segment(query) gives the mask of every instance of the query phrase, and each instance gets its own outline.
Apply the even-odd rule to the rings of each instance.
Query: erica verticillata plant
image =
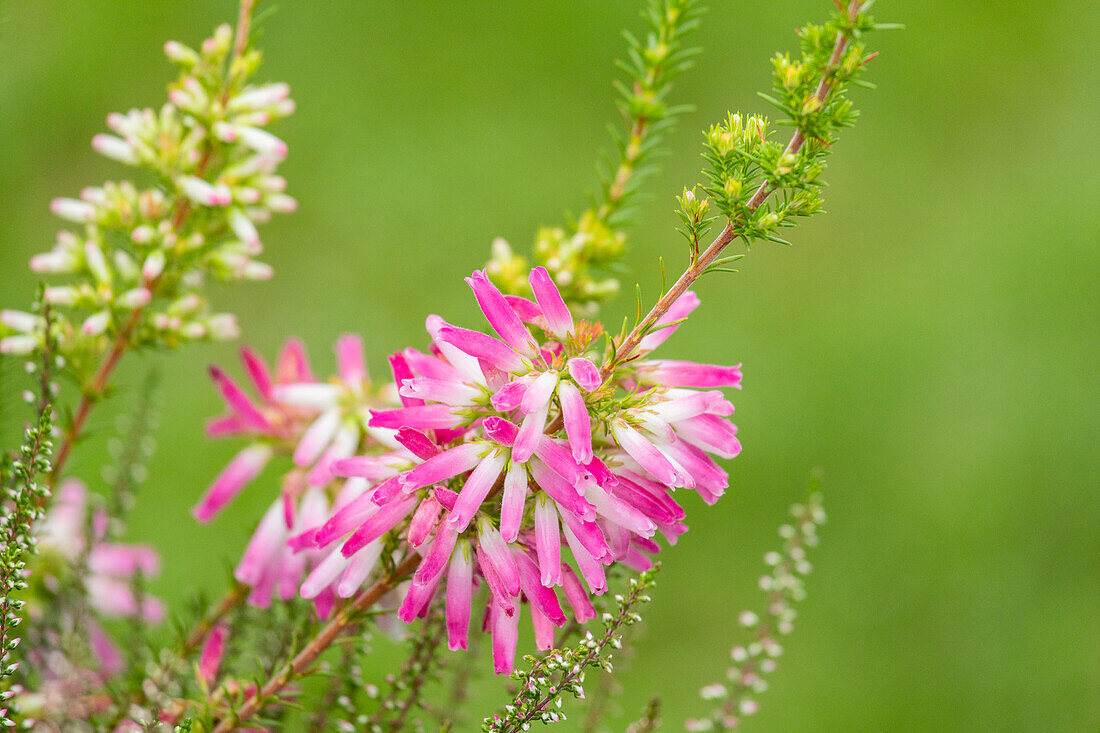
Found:
[[[205,426],[208,435],[241,446],[196,500],[192,513],[199,522],[222,522],[221,511],[243,491],[262,493],[266,502],[221,598],[198,609],[167,645],[146,630],[165,614],[143,583],[159,570],[156,552],[120,538],[146,444],[147,404],[123,428],[105,501],[64,467],[125,353],[237,335],[236,319],[212,309],[204,290],[209,280],[267,279],[257,224],[296,207],[276,171],[287,147],[265,127],[293,110],[286,84],[253,82],[261,57],[251,42],[253,1],[242,0],[236,27],[222,26],[196,49],[172,41],[164,50],[181,71],[164,107],[109,116],[110,132],[92,140],[96,151],[142,171],[154,184],[109,183],[54,202],[53,211],[73,225],[30,268],[54,278],[41,296],[52,313],[3,311],[0,351],[60,369],[78,388],[75,409],[60,410],[61,395],[44,376],[38,415],[19,456],[5,462],[3,653],[15,648],[11,630],[29,590],[34,628],[29,670],[3,662],[3,695],[16,700],[0,717],[33,728],[229,731],[240,728],[385,731],[472,726],[503,733],[567,719],[564,697],[583,699],[585,675],[594,668],[612,672],[611,658],[652,587],[656,555],[686,532],[694,495],[714,507],[729,487],[727,463],[742,451],[729,392],[742,386],[741,365],[716,365],[685,358],[671,338],[701,306],[693,286],[703,275],[730,270],[732,243],[783,242],[780,231],[820,210],[823,166],[839,132],[856,118],[847,94],[872,56],[864,47],[870,1],[840,6],[829,23],[801,28],[802,56],[776,55],[771,101],[793,133],[783,139],[763,116],[731,113],[704,132],[704,177],[677,196],[688,262],[652,306],[614,330],[599,321],[599,306],[619,289],[611,272],[624,255],[627,226],[662,139],[684,107],[671,102],[671,80],[690,66],[697,51],[684,43],[703,11],[696,0],[650,0],[644,36],[630,36],[619,89],[624,124],[589,207],[566,226],[539,229],[530,261],[498,239],[487,265],[464,279],[486,323],[458,324],[427,314],[425,338],[390,354],[387,369],[367,368],[363,335],[344,334],[334,343],[334,371],[316,370],[304,343],[291,337],[273,358],[242,347],[241,366],[208,369],[225,409]],[[706,689],[722,706],[690,727],[733,727],[752,711],[774,656],[773,630],[787,631],[807,567],[803,553],[823,515],[816,498],[799,512],[761,587],[769,594],[765,625],[747,611],[740,620],[760,637],[735,651],[730,685]],[[464,710],[466,677],[480,667],[511,678],[508,704],[493,714]],[[372,654],[373,645],[410,642],[409,660],[388,675]],[[630,730],[657,730],[661,703],[657,698]],[[72,414],[60,423],[56,462],[46,464],[54,416]],[[434,705],[431,691],[451,679],[450,707]],[[533,629],[534,650],[521,641],[521,620]],[[40,551],[29,567],[33,521]],[[131,620],[112,641],[117,615]],[[325,685],[304,682],[320,672],[330,676]]]

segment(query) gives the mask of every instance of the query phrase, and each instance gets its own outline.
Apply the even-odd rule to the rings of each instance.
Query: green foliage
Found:
[[[600,167],[600,193],[594,197],[589,208],[568,227],[543,227],[538,230],[534,247],[535,263],[547,268],[569,306],[594,315],[600,304],[618,294],[619,282],[606,274],[615,268],[627,248],[625,231],[643,185],[657,170],[654,164],[665,136],[689,106],[669,104],[670,81],[690,67],[698,49],[686,46],[683,40],[698,25],[703,9],[698,0],[649,0],[643,13],[648,32],[640,39],[626,31],[627,58],[616,63],[628,78],[614,82],[619,96],[617,103],[627,124],[625,131],[613,126],[614,155],[603,154]],[[502,239],[495,241],[487,271],[504,291],[526,296],[530,291],[526,278],[529,264]]]
[[[616,595],[617,613],[603,613],[603,634],[598,638],[586,630],[583,640],[576,647],[552,650],[540,658],[529,655],[525,656],[531,669],[514,671],[511,677],[519,683],[516,697],[503,711],[483,720],[482,730],[488,733],[515,733],[529,728],[531,722],[553,723],[567,720],[566,715],[561,710],[563,699],[567,693],[579,701],[584,699],[583,685],[587,669],[596,665],[609,673],[613,671],[612,650],[621,649],[624,628],[642,620],[635,608],[649,601],[648,591],[655,585],[655,575],[660,568],[659,564],[629,580],[629,589],[626,595]]]
[[[36,423],[27,427],[17,456],[5,455],[0,462],[0,484],[4,490],[3,504],[0,508],[0,701],[12,698],[11,681],[20,664],[12,661],[12,654],[21,640],[13,634],[22,621],[22,613],[26,601],[15,596],[27,588],[27,560],[34,552],[33,525],[42,513],[41,506],[50,494],[42,479],[49,474],[52,445],[52,408],[47,401]],[[0,723],[10,726],[16,725],[6,708],[0,711]]]

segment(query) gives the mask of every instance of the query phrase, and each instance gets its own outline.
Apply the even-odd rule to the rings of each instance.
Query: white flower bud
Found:
[[[245,111],[265,108],[276,104],[284,100],[289,96],[290,89],[288,84],[280,82],[257,87],[250,87],[230,100],[227,108],[231,111]]]
[[[203,324],[196,322],[189,322],[184,324],[179,330],[181,336],[191,339],[199,339],[206,335],[207,331],[205,326]]]
[[[150,253],[143,264],[142,271],[143,278],[147,281],[152,281],[159,277],[163,271],[166,263],[166,258],[163,250],[158,249]]]
[[[74,305],[80,295],[79,291],[75,288],[67,286],[54,286],[46,288],[43,294],[43,298],[46,303],[59,306],[70,306]]]
[[[229,340],[236,339],[240,333],[239,325],[235,314],[223,313],[211,316],[207,321],[207,326],[211,338],[218,340]]]
[[[225,206],[232,202],[231,192],[225,184],[213,185],[206,181],[193,176],[181,176],[176,182],[183,194],[195,202],[207,206]]]
[[[85,262],[88,268],[99,284],[110,284],[112,280],[112,276],[107,264],[106,259],[102,250],[94,240],[89,240],[84,245]]]
[[[0,313],[0,323],[15,331],[24,332],[33,332],[44,325],[44,319],[33,314],[21,311],[4,309]]]
[[[129,290],[121,294],[117,297],[116,302],[120,307],[131,309],[143,308],[152,300],[152,293],[147,289],[143,287]]]
[[[176,41],[167,41],[164,46],[164,51],[166,55],[171,61],[188,66],[192,66],[198,63],[200,59],[199,55],[195,51],[183,44]]]
[[[94,205],[77,199],[67,198],[56,198],[51,203],[50,207],[52,212],[56,215],[67,220],[78,223],[85,223],[93,220],[95,217],[96,210]]]
[[[298,206],[297,200],[288,195],[276,193],[269,196],[266,200],[266,204],[269,209],[278,213],[292,213],[297,210]]]
[[[50,274],[65,274],[72,273],[78,265],[77,259],[69,253],[55,249],[50,252],[37,254],[31,257],[28,267],[34,272]]]
[[[131,240],[138,244],[146,244],[150,242],[155,235],[155,230],[151,227],[147,225],[142,225],[135,228],[131,234]]]
[[[107,310],[102,310],[87,318],[82,325],[81,329],[84,334],[91,336],[96,336],[102,334],[106,329],[110,321],[110,312]]]
[[[37,340],[34,336],[26,335],[15,335],[0,339],[0,354],[11,355],[25,355],[33,352],[37,346]]]
[[[96,134],[92,140],[92,148],[106,157],[128,165],[136,165],[140,161],[133,147],[123,139],[107,134]]]
[[[229,224],[234,233],[247,245],[254,246],[260,242],[259,235],[253,222],[239,209],[232,209],[229,214]]]

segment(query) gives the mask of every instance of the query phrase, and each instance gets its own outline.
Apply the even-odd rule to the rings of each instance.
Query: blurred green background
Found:
[[[829,515],[799,620],[751,730],[1097,730],[1100,726],[1100,493],[1097,478],[1098,193],[1096,3],[881,2],[875,14],[909,27],[871,40],[883,52],[868,75],[881,88],[854,94],[863,118],[839,143],[828,174],[827,214],[793,231],[794,248],[756,247],[736,275],[712,277],[698,287],[705,306],[668,344],[668,356],[744,365],[745,391],[734,396],[745,451],[731,466],[732,489],[714,509],[689,500],[690,532],[666,558],[637,654],[623,663],[620,730],[654,693],[664,698],[666,730],[706,709],[696,691],[724,673],[738,610],[761,603],[755,582],[789,504],[800,499],[811,468],[823,467]],[[613,110],[610,81],[623,27],[639,29],[638,2],[285,2],[264,23],[265,77],[291,83],[300,111],[275,129],[291,144],[284,172],[301,209],[262,230],[276,279],[220,293],[219,304],[239,313],[246,340],[270,355],[288,334],[303,336],[322,371],[332,366],[330,344],[341,331],[363,331],[375,372],[383,375],[388,351],[424,342],[423,316],[435,312],[468,326],[481,322],[462,277],[483,262],[494,235],[528,248],[536,225],[561,222],[563,210],[580,211]],[[49,246],[58,225],[46,209],[50,199],[125,173],[88,147],[108,111],[160,104],[171,73],[159,48],[170,37],[194,44],[236,11],[233,2],[7,0],[0,10],[0,305],[23,308],[35,288],[24,263]],[[209,361],[237,366],[234,344],[191,347],[166,361],[158,452],[131,528],[132,539],[153,542],[163,551],[165,572],[153,589],[178,605],[197,588],[216,594],[272,489],[258,483],[211,526],[197,527],[186,512],[238,444],[203,440],[202,421],[221,407],[202,369]],[[674,93],[698,108],[682,122],[631,239],[630,273],[651,299],[658,284],[657,255],[680,262],[672,195],[698,179],[700,130],[727,110],[768,111],[754,93],[769,86],[769,54],[796,48],[791,29],[830,11],[826,0],[715,1],[696,40],[705,52]],[[93,420],[101,434],[69,466],[95,482],[111,410]],[[503,701],[497,683],[482,679],[477,690],[485,711]],[[615,323],[633,304],[618,302],[606,319]],[[146,365],[132,359],[123,378],[137,378]]]

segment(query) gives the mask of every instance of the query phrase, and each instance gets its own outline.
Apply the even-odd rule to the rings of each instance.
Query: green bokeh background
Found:
[[[1098,185],[1096,29],[1100,15],[1096,3],[881,2],[876,14],[909,26],[871,41],[882,53],[868,75],[880,89],[855,92],[861,123],[842,137],[828,173],[827,213],[792,233],[795,247],[759,246],[735,275],[715,276],[698,286],[705,307],[667,344],[668,356],[745,365],[745,389],[734,396],[745,452],[731,464],[732,490],[714,509],[689,500],[691,532],[667,555],[644,635],[623,667],[620,730],[654,693],[664,697],[666,729],[706,709],[696,691],[723,674],[739,608],[759,605],[761,559],[813,466],[824,467],[828,522],[795,632],[750,730],[1096,730],[1100,725],[1100,493],[1097,480]],[[304,337],[322,370],[332,366],[330,344],[341,331],[363,331],[374,370],[383,375],[388,351],[424,342],[423,318],[433,312],[470,326],[482,322],[462,277],[484,261],[491,238],[500,234],[523,250],[538,226],[581,208],[613,109],[610,85],[622,27],[639,28],[636,2],[284,2],[263,25],[264,77],[289,81],[300,111],[275,129],[291,144],[284,170],[301,210],[262,231],[276,279],[219,292],[218,303],[239,314],[246,340],[270,355],[290,333]],[[124,173],[88,148],[107,112],[161,103],[170,73],[159,48],[168,37],[194,43],[236,12],[232,2],[7,0],[0,16],[0,305],[21,308],[34,291],[25,260],[48,247],[57,227],[47,201]],[[131,529],[132,538],[157,544],[166,570],[153,589],[178,605],[198,588],[215,595],[273,490],[258,483],[211,526],[197,527],[186,512],[237,444],[205,442],[201,423],[220,408],[202,368],[209,361],[235,365],[235,345],[193,347],[165,361],[159,447]],[[705,55],[677,85],[676,98],[697,105],[668,144],[671,154],[632,233],[629,263],[648,301],[658,285],[657,255],[680,262],[672,196],[699,176],[699,130],[728,110],[766,111],[754,92],[769,86],[769,54],[796,47],[789,29],[829,11],[825,0],[715,1],[697,37]],[[112,417],[107,408],[92,420],[100,434],[69,465],[95,483]],[[497,684],[482,678],[477,698],[485,710],[503,701]],[[146,365],[134,358],[121,375],[133,381]],[[633,306],[622,301],[609,310],[612,323]]]

